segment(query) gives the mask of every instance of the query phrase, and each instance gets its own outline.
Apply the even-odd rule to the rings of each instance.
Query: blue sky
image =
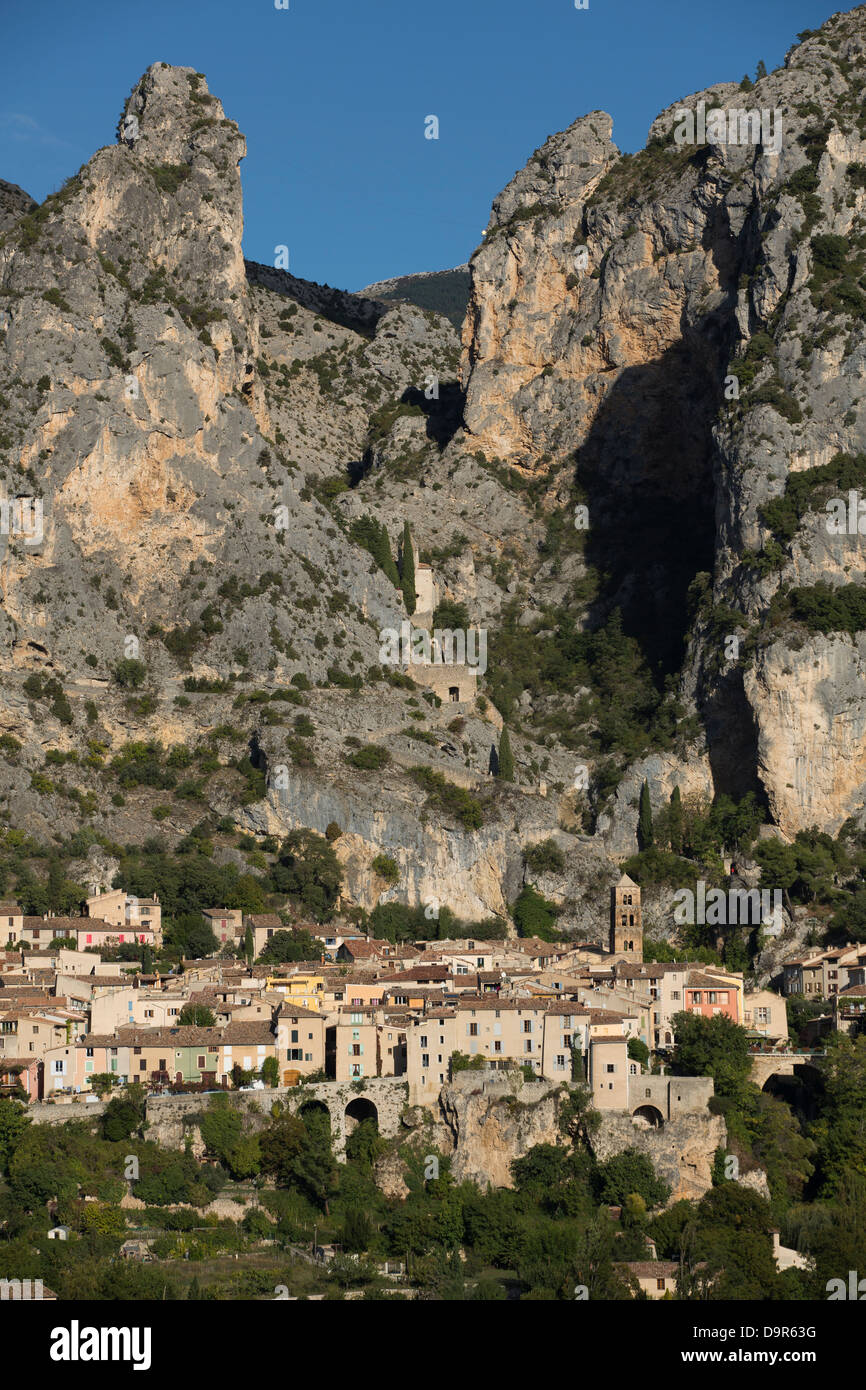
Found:
[[[275,245],[288,245],[294,274],[350,289],[393,275],[450,267],[468,260],[486,224],[492,199],[546,137],[591,109],[606,109],[614,118],[613,138],[623,151],[642,147],[652,117],[677,98],[721,80],[738,79],[763,58],[769,69],[779,65],[799,30],[816,28],[841,7],[837,0],[589,0],[588,10],[576,11],[573,0],[289,0],[288,10],[276,10],[273,0],[72,0],[0,0],[0,178],[19,184],[40,201],[103,145],[112,143],[119,110],[138,77],[155,60],[196,67],[247,137],[248,154],[241,167],[245,207],[245,255],[273,264]],[[427,115],[440,118],[439,141],[423,138]]]

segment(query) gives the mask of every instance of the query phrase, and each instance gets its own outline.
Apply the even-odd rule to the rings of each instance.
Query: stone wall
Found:
[[[329,1082],[291,1088],[275,1088],[262,1091],[223,1091],[230,1106],[244,1114],[247,1129],[256,1130],[264,1127],[270,1118],[272,1107],[277,1100],[292,1113],[313,1100],[323,1104],[329,1112],[337,1157],[344,1157],[346,1139],[360,1117],[346,1113],[355,1101],[368,1101],[374,1106],[380,1134],[387,1138],[398,1134],[401,1115],[407,1103],[408,1088],[401,1078],[369,1078],[359,1090],[352,1083],[340,1084]],[[199,1151],[201,1144],[196,1119],[210,1105],[211,1093],[183,1095],[149,1096],[146,1101],[147,1136],[164,1147],[181,1148],[188,1134],[192,1138],[194,1151]],[[28,1111],[34,1123],[59,1124],[74,1120],[99,1118],[106,1108],[103,1103],[50,1104],[36,1103]]]

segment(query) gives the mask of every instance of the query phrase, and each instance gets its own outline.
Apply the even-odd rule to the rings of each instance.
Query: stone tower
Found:
[[[618,958],[632,964],[641,964],[643,960],[643,943],[641,913],[641,889],[624,873],[611,891],[610,951]]]

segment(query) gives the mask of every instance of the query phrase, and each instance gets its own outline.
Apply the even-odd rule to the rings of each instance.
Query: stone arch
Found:
[[[365,1120],[372,1119],[378,1127],[379,1119],[377,1107],[368,1097],[358,1096],[348,1103],[345,1110],[345,1122],[347,1135],[352,1133],[359,1123]]]
[[[646,1103],[636,1108],[632,1113],[632,1120],[639,1119],[651,1127],[661,1129],[664,1124],[664,1117],[658,1107],[650,1103]]]

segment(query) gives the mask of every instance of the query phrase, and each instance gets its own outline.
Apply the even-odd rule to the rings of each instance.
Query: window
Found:
[[[566,1057],[560,1054],[555,1057],[555,1068],[561,1070],[566,1068]]]
[[[523,1033],[532,1033],[532,1020],[525,1020],[523,1024]]]
[[[605,1070],[609,1074],[615,1073],[616,1069],[615,1064],[606,1064]]]
[[[299,1031],[296,1029],[291,1029],[291,1043],[297,1043],[299,1039]]]
[[[200,1070],[205,1068],[206,1063],[206,1059],[204,1055],[202,1055],[197,1057],[197,1066]]]
[[[468,1035],[474,1037],[478,1036],[478,1023],[468,1023]]]
[[[425,1053],[426,1054],[422,1054],[422,1067],[426,1069],[429,1067],[429,1055]]]
[[[661,1278],[657,1278],[656,1283],[656,1287],[658,1291],[665,1291],[666,1282],[664,1278]]]
[[[421,1048],[425,1048],[428,1046],[428,1042],[427,1035],[422,1035],[419,1040]]]

